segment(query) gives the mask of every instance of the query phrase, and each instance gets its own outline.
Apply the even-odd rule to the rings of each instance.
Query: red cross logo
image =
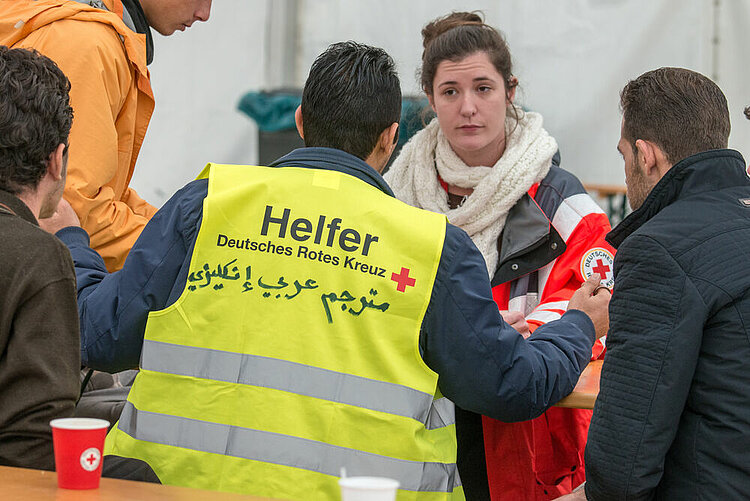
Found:
[[[392,273],[391,279],[397,283],[397,290],[400,292],[405,292],[407,286],[415,286],[416,279],[409,277],[410,269],[403,267],[402,266],[400,274]]]
[[[611,252],[604,248],[593,248],[586,252],[583,256],[580,263],[580,272],[584,280],[597,273],[601,278],[602,284],[611,288],[614,283],[613,262],[614,260]]]
[[[85,450],[81,455],[79,459],[81,467],[86,471],[90,472],[96,470],[99,466],[101,462],[101,453],[97,448],[93,447]]]
[[[607,264],[606,266],[602,260],[603,259],[598,259],[597,262],[597,266],[593,268],[592,267],[593,272],[599,274],[603,280],[606,280],[607,274],[610,270],[610,268]]]

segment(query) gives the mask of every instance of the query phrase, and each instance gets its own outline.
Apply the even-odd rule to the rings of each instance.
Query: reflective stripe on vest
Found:
[[[427,463],[400,460],[296,437],[147,412],[139,411],[128,401],[120,416],[119,429],[136,439],[200,451],[274,463],[339,476],[341,464],[354,471],[377,471],[379,475],[399,480],[400,489],[413,491],[451,492],[461,484],[455,464]],[[230,433],[233,438],[228,449],[224,447]]]
[[[455,410],[452,402],[445,398],[436,399],[431,395],[404,386],[360,377],[287,361],[251,355],[145,340],[141,365],[142,369],[171,374],[264,387],[280,390],[411,418],[423,423],[428,430],[455,424]]]
[[[424,363],[419,348],[420,329],[431,296],[445,235],[446,217],[407,206],[353,176],[334,171],[289,167],[279,168],[209,165],[209,186],[185,288],[180,298],[166,309],[148,314],[140,371],[129,394],[127,410],[108,436],[104,453],[146,460],[163,483],[289,499],[322,500],[339,496],[338,475],[342,466],[351,475],[389,476],[401,480],[399,498],[414,501],[463,499],[457,468],[454,405],[440,394],[437,374]]]

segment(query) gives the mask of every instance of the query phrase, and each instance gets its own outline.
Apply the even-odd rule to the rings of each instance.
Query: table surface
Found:
[[[593,409],[599,390],[601,372],[603,360],[596,360],[589,363],[581,375],[572,393],[556,404],[556,406],[561,407],[587,409]]]
[[[271,499],[258,497],[147,483],[106,478],[102,478],[99,489],[87,490],[70,490],[57,488],[57,473],[44,471],[0,466],[0,498],[4,501],[43,501],[47,500],[62,501],[200,501],[208,500],[215,501],[267,501]]]
[[[627,190],[625,185],[596,184],[585,183],[584,188],[589,192],[597,192],[600,196],[617,195],[625,195]]]

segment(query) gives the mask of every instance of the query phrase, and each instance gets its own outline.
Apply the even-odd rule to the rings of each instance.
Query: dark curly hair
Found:
[[[67,144],[73,117],[73,111],[69,103],[70,81],[53,61],[33,50],[16,49],[0,46],[0,189],[16,194],[28,189],[35,189],[46,172],[49,155],[61,144]]]

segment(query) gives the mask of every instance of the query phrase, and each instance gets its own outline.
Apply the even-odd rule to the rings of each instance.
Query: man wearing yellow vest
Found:
[[[391,59],[383,50],[350,42],[332,45],[313,63],[295,119],[307,147],[296,150],[267,167],[209,165],[200,177],[177,193],[148,224],[120,272],[109,274],[81,228],[66,227],[66,206],[58,210],[57,235],[68,245],[76,263],[85,362],[118,370],[141,365],[120,421],[108,436],[106,453],[146,460],[164,483],[290,499],[337,499],[340,467],[352,475],[378,475],[399,480],[399,500],[462,499],[453,405],[507,421],[532,419],[571,391],[588,360],[595,336],[606,331],[609,292],[594,293],[598,281],[590,280],[572,297],[567,314],[525,338],[504,322],[493,300],[484,260],[467,235],[438,215],[398,202],[380,174],[394,148],[401,105],[400,85]]]

